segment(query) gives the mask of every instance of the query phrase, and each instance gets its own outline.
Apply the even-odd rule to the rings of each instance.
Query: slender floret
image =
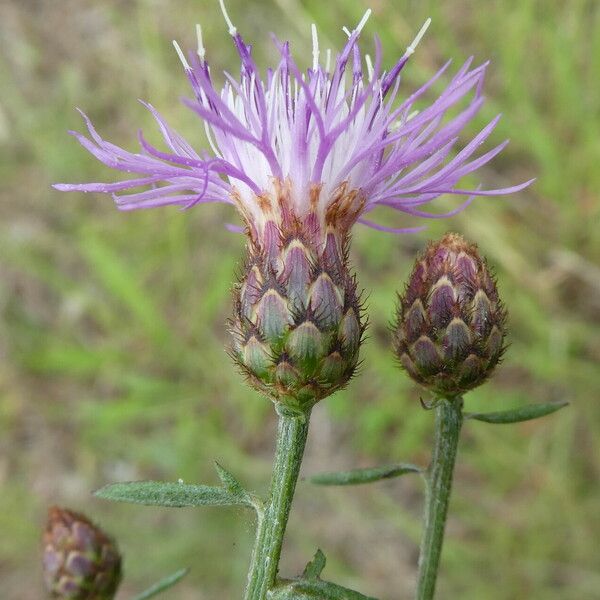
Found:
[[[295,62],[287,42],[274,41],[280,58],[275,66],[261,74],[247,45],[220,0],[222,11],[242,64],[239,78],[226,74],[222,87],[216,85],[207,60],[200,26],[197,30],[198,46],[188,56],[173,42],[194,94],[183,102],[202,119],[210,151],[197,151],[168,125],[152,105],[145,104],[157,122],[168,150],[156,149],[139,133],[140,152],[132,154],[104,140],[84,114],[90,137],[73,133],[80,143],[104,164],[135,177],[114,183],[58,184],[59,190],[109,193],[122,210],[174,205],[187,209],[199,203],[222,202],[236,206],[248,235],[248,260],[235,297],[236,312],[233,322],[235,359],[255,386],[276,400],[307,405],[343,386],[355,370],[363,328],[355,282],[346,263],[350,228],[357,222],[389,232],[413,231],[420,228],[397,229],[374,223],[365,216],[377,207],[387,207],[415,217],[443,218],[461,210],[477,195],[495,196],[518,191],[529,183],[495,190],[462,190],[459,181],[491,160],[505,147],[506,141],[486,152],[476,154],[497,124],[497,116],[457,152],[456,147],[461,131],[483,105],[482,87],[487,63],[473,68],[471,58],[458,70],[435,100],[424,105],[424,97],[450,66],[448,62],[429,82],[401,99],[400,74],[430,24],[429,18],[392,69],[383,72],[381,47],[376,37],[374,60],[363,54],[358,44],[371,12],[367,11],[354,30],[344,29],[348,39],[337,56],[320,50],[316,26],[311,27],[313,46],[311,67],[303,71]],[[421,207],[444,194],[466,195],[466,202],[445,214],[431,214]]]

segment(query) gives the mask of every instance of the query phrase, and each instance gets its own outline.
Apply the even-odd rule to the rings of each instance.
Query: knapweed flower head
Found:
[[[357,221],[373,225],[363,217],[377,206],[385,206],[413,216],[431,217],[418,208],[445,193],[467,195],[500,195],[520,190],[529,183],[496,190],[462,190],[456,185],[465,176],[486,164],[503,149],[507,141],[474,159],[474,155],[493,130],[499,118],[494,118],[460,152],[453,154],[460,132],[483,105],[482,87],[487,63],[473,68],[471,59],[461,66],[435,100],[418,112],[413,107],[451,66],[449,61],[423,87],[400,97],[400,75],[429,24],[429,20],[398,62],[389,71],[382,71],[382,55],[379,41],[375,38],[375,63],[358,47],[361,34],[370,14],[369,10],[353,32],[335,59],[328,49],[324,66],[313,25],[313,66],[302,72],[292,57],[289,44],[275,41],[280,60],[263,76],[252,58],[251,49],[225,14],[242,65],[238,79],[226,73],[221,89],[214,82],[198,26],[198,49],[187,59],[176,44],[195,98],[183,100],[202,120],[210,151],[197,151],[172,129],[152,106],[144,103],[155,118],[169,152],[152,147],[140,132],[138,153],[129,152],[104,140],[84,115],[90,138],[71,132],[85,148],[108,167],[140,176],[115,183],[56,184],[58,190],[109,193],[122,211],[170,205],[188,208],[201,203],[220,202],[236,205],[250,234],[263,245],[288,212],[324,238],[329,227],[345,232]],[[463,111],[444,122],[447,112],[471,95]],[[123,193],[144,186],[147,191]]]
[[[457,234],[447,234],[439,242],[431,243],[423,255],[417,260],[404,292],[400,297],[393,334],[394,349],[401,365],[415,381],[442,397],[449,398],[459,396],[483,383],[496,367],[504,351],[506,312],[499,297],[495,281],[485,261],[480,255],[476,245],[469,243]]]
[[[449,62],[427,83],[409,94],[401,94],[400,75],[429,24],[429,19],[398,61],[388,70],[383,70],[381,46],[376,38],[374,60],[362,52],[359,44],[370,10],[353,30],[344,29],[348,39],[338,55],[320,52],[317,33],[313,25],[313,62],[307,70],[296,64],[287,42],[274,41],[278,56],[274,67],[261,74],[250,49],[230,19],[221,0],[221,7],[242,64],[238,78],[225,73],[223,86],[218,86],[207,60],[199,25],[197,51],[186,56],[175,43],[194,95],[183,102],[202,120],[209,150],[198,151],[170,127],[152,105],[145,104],[157,122],[168,150],[156,149],[139,133],[140,152],[128,152],[104,140],[84,114],[90,137],[73,133],[82,145],[107,166],[136,177],[115,183],[57,184],[60,190],[109,193],[122,210],[174,205],[185,208],[216,201],[236,206],[248,237],[248,261],[236,290],[233,356],[254,385],[276,399],[302,396],[301,404],[313,402],[344,385],[355,370],[363,328],[355,282],[348,269],[347,250],[350,228],[357,222],[390,232],[412,231],[377,225],[365,216],[377,207],[387,207],[415,217],[448,217],[465,207],[475,195],[500,195],[516,191],[528,184],[493,190],[464,190],[458,186],[462,178],[483,166],[502,150],[506,143],[474,156],[497,124],[497,116],[458,152],[454,152],[461,131],[483,105],[482,86],[487,63],[473,68],[471,59],[458,69],[435,100],[417,112],[415,107],[449,67]],[[467,195],[465,203],[444,215],[432,215],[421,207],[445,193]],[[462,109],[451,115],[452,109],[464,102]]]
[[[43,565],[45,583],[50,597],[63,600],[113,600],[121,579],[121,558],[114,541],[106,534],[83,515],[63,508],[53,507],[49,509],[47,524],[43,537],[44,548]]]

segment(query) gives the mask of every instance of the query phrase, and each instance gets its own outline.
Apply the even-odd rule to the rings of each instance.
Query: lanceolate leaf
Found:
[[[375,598],[363,595],[357,592],[332,583],[316,579],[316,580],[300,579],[283,583],[268,592],[268,600],[376,600]]]
[[[190,570],[186,568],[178,571],[169,576],[166,577],[155,584],[140,594],[134,597],[133,600],[146,600],[153,597],[163,591],[171,587],[180,581]]]
[[[95,495],[103,499],[147,505],[170,507],[215,506],[232,506],[239,505],[252,506],[250,500],[243,495],[235,494],[222,487],[199,485],[191,485],[180,483],[141,481],[110,484],[96,491]]]
[[[310,481],[315,484],[322,485],[338,485],[336,486],[364,484],[386,479],[397,477],[409,473],[421,473],[423,469],[411,464],[399,464],[380,467],[366,468],[340,472],[321,473],[310,477]]]
[[[528,405],[511,410],[485,413],[465,413],[464,418],[471,419],[494,424],[507,424],[520,422],[539,418],[551,414],[568,405],[568,402],[557,402],[553,403],[537,404]]]

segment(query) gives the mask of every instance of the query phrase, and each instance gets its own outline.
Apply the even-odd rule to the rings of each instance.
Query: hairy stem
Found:
[[[275,585],[278,572],[278,565],[285,532],[304,451],[309,425],[310,411],[300,414],[278,407],[279,420],[269,502],[263,512],[259,513],[255,545],[252,556],[245,596],[245,600],[266,600],[267,591]]]
[[[428,482],[426,496],[424,523],[419,560],[419,568],[417,592],[417,600],[433,600],[443,542],[446,520],[452,485],[453,473],[462,421],[462,398],[441,399],[436,409],[435,436],[432,459],[428,472]]]

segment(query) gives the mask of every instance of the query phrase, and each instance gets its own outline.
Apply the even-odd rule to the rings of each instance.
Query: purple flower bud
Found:
[[[113,600],[121,579],[121,558],[114,541],[83,515],[66,509],[53,507],[49,509],[48,520],[43,537],[44,548],[43,565],[45,583],[51,597],[63,600]]]
[[[506,312],[499,298],[495,281],[484,259],[479,255],[476,245],[470,244],[457,234],[447,234],[440,242],[432,243],[416,263],[403,295],[400,295],[393,335],[394,349],[401,365],[413,379],[439,396],[448,398],[460,395],[484,382],[498,363],[504,350]]]

